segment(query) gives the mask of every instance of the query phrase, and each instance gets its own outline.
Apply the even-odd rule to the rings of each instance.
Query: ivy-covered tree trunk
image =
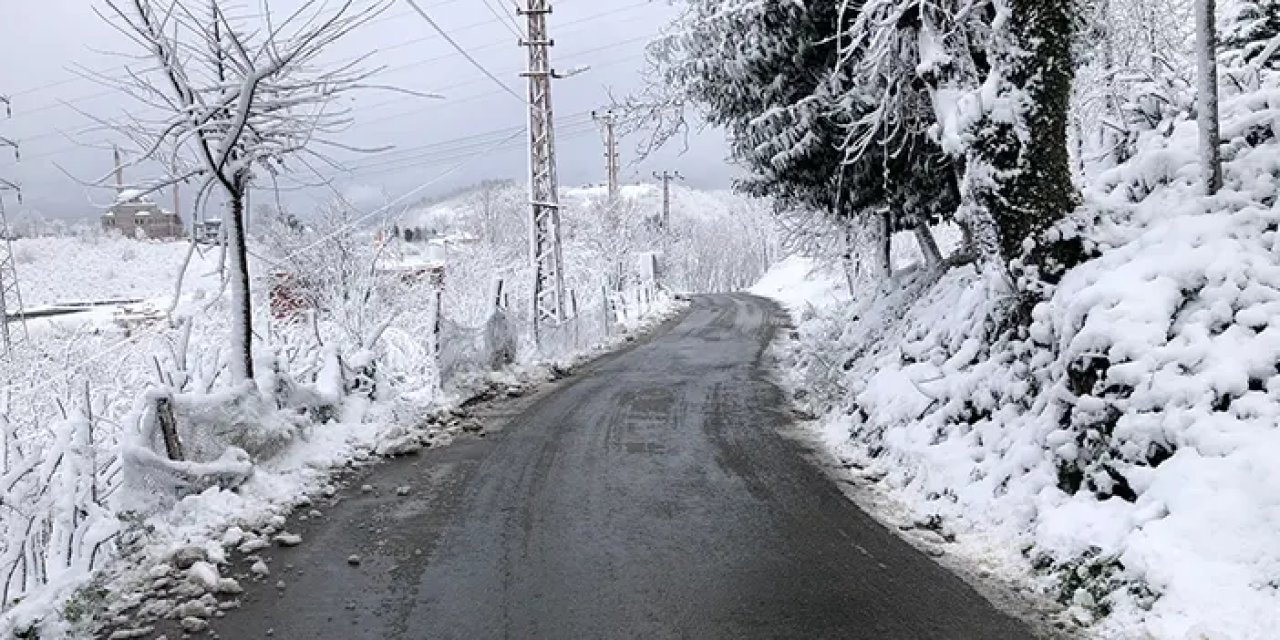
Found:
[[[995,104],[989,106],[985,119],[977,126],[969,164],[980,172],[968,175],[977,205],[991,214],[997,228],[1000,252],[1006,263],[1022,257],[1027,240],[1039,240],[1042,233],[1070,213],[1078,199],[1072,182],[1068,142],[1069,108],[1074,70],[1071,43],[1074,26],[1074,0],[998,0],[991,53],[993,58],[992,73],[997,73],[1001,88]],[[1052,259],[1062,261],[1071,259],[1057,248],[1038,246],[1026,258],[1038,265]]]

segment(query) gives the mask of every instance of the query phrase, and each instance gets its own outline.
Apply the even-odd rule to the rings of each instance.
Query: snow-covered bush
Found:
[[[800,321],[794,342],[783,352],[798,403],[822,419],[824,437],[844,458],[911,504],[917,515],[960,535],[966,553],[985,555],[1005,549],[1001,559],[1043,576],[1043,585],[1080,620],[1101,620],[1093,632],[1111,638],[1268,638],[1280,620],[1280,479],[1275,462],[1280,452],[1280,210],[1276,209],[1280,150],[1273,134],[1280,97],[1266,89],[1223,101],[1227,187],[1216,197],[1203,197],[1198,177],[1195,123],[1179,113],[1136,138],[1134,157],[1090,179],[1084,206],[1057,231],[1081,239],[1087,260],[1066,272],[1022,325],[1011,320],[1009,306],[969,264],[939,274],[917,269],[899,272],[891,286],[858,291],[848,304],[827,304],[822,312]]]

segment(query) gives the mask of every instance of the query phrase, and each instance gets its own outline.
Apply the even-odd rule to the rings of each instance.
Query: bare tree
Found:
[[[102,79],[125,90],[146,105],[145,115],[109,125],[130,138],[140,150],[127,165],[160,164],[167,174],[136,186],[135,198],[184,180],[197,183],[196,209],[205,207],[212,192],[221,191],[227,202],[228,275],[232,299],[232,373],[238,379],[253,379],[251,291],[246,243],[246,196],[254,181],[286,172],[288,159],[308,155],[332,164],[314,149],[315,145],[344,146],[329,138],[350,124],[350,110],[333,106],[334,98],[361,87],[378,70],[363,68],[364,57],[341,65],[324,66],[319,56],[331,45],[388,8],[389,2],[374,0],[357,7],[354,1],[305,0],[297,10],[274,19],[269,0],[265,0],[255,18],[229,16],[226,0],[104,0],[107,8],[98,14],[145,51],[149,71],[131,70],[123,80]]]
[[[487,180],[478,184],[469,200],[476,213],[479,237],[486,242],[495,243],[506,239],[507,232],[511,230],[513,210],[522,211],[522,203],[510,197],[514,192],[512,182],[501,180]]]

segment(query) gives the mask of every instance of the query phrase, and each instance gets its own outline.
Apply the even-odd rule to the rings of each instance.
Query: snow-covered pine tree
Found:
[[[665,40],[653,48],[665,81],[677,87],[688,101],[698,106],[707,122],[728,129],[734,156],[753,172],[740,186],[753,193],[768,194],[797,205],[834,211],[840,198],[838,181],[840,125],[829,116],[831,97],[821,89],[834,60],[835,46],[829,41],[835,34],[836,7],[824,2],[806,6],[782,0],[750,1],[692,0]]]
[[[1280,33],[1280,0],[1237,0],[1227,13],[1219,30],[1220,36],[1219,46],[1224,64],[1231,66],[1253,65],[1275,69],[1280,68],[1280,54],[1273,48],[1265,61],[1258,58],[1267,52],[1268,46]]]
[[[878,108],[875,98],[842,89],[839,41],[843,22],[859,14],[861,3],[798,3],[781,0],[759,2],[694,0],[664,39],[651,49],[663,83],[676,88],[682,99],[700,107],[707,122],[728,129],[735,158],[751,171],[737,186],[749,194],[773,197],[785,205],[822,210],[865,231],[881,228],[887,215],[891,232],[920,226],[952,212],[958,201],[954,170],[948,158],[917,127],[905,135],[881,136],[855,154],[847,152],[853,121]],[[880,231],[869,235],[876,237],[878,261],[883,263],[889,236]]]
[[[921,20],[918,3],[901,0],[868,0],[856,15],[846,15],[847,28],[842,31],[840,60],[831,82],[841,90],[840,107],[849,124],[844,146],[850,185],[861,197],[863,206],[887,205],[893,213],[895,230],[916,228],[922,249],[932,260],[937,251],[927,225],[952,216],[960,204],[956,161],[945,152],[931,133],[936,117],[930,89],[918,75]]]

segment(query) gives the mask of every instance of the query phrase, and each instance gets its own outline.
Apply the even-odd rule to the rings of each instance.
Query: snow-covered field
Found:
[[[73,303],[118,300],[157,300],[172,297],[175,288],[174,279],[187,256],[189,245],[183,242],[140,241],[114,236],[93,234],[74,237],[29,238],[14,240],[14,252],[25,302],[28,307]],[[206,248],[193,257],[186,292],[216,293],[218,287],[216,251]]]
[[[1274,639],[1280,626],[1280,376],[1280,211],[1276,205],[1280,157],[1272,129],[1280,116],[1280,92],[1268,90],[1223,102],[1228,187],[1216,198],[1199,195],[1194,123],[1182,120],[1168,136],[1149,135],[1135,158],[1098,176],[1086,190],[1086,205],[1072,221],[1092,258],[1068,272],[1019,333],[994,320],[1008,315],[971,264],[933,273],[916,266],[898,271],[891,286],[862,285],[850,293],[841,272],[798,258],[782,263],[754,289],[782,300],[797,318],[796,338],[778,349],[796,403],[817,417],[813,432],[858,475],[871,481],[928,527],[959,536],[952,552],[1031,584],[1056,600],[1096,638]]]

